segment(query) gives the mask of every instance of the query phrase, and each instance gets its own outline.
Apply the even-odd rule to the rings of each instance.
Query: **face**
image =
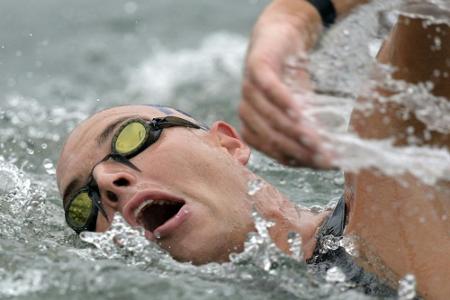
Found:
[[[227,260],[229,253],[240,251],[247,234],[254,227],[250,215],[251,207],[247,192],[247,182],[251,174],[245,166],[250,154],[249,148],[242,142],[233,128],[224,122],[216,122],[209,131],[180,127],[165,128],[156,142],[129,160],[138,170],[112,160],[97,163],[111,152],[111,142],[114,134],[123,123],[132,118],[139,118],[147,120],[157,117],[164,117],[168,114],[148,106],[121,106],[98,113],[78,126],[67,140],[58,163],[57,174],[58,185],[62,195],[76,191],[86,184],[91,173],[98,186],[101,202],[110,221],[116,212],[120,213],[131,226],[144,226],[146,238],[157,242],[175,258],[181,261],[191,261],[196,264]],[[97,220],[97,231],[105,231],[110,224],[107,219],[99,214]],[[174,111],[173,115],[195,122],[187,116]],[[70,199],[65,197],[64,204]],[[109,134],[104,134],[109,127]]]

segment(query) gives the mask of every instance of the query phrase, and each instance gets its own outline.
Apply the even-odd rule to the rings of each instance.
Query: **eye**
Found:
[[[71,224],[77,227],[84,226],[87,222],[91,213],[93,207],[93,203],[87,192],[82,192],[77,194],[71,203],[68,209],[68,214],[69,220]]]
[[[145,143],[147,135],[147,128],[143,121],[138,120],[134,120],[127,123],[120,128],[117,135],[114,137],[112,147],[113,152],[121,155],[126,156],[136,151]]]

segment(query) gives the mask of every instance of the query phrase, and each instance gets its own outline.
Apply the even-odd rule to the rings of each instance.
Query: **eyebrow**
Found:
[[[96,140],[98,146],[100,146],[106,142],[114,131],[117,126],[123,122],[131,118],[137,117],[139,116],[133,115],[132,116],[128,116],[120,118],[114,121],[107,126],[105,128],[97,137]],[[63,204],[67,203],[69,197],[71,197],[76,189],[79,185],[80,184],[80,180],[78,178],[74,178],[68,185],[65,190],[63,194]]]
[[[129,118],[138,117],[136,116],[127,116],[118,119],[111,123],[107,126],[105,128],[97,137],[96,139],[98,147],[99,146],[100,146],[106,142],[112,134],[117,126],[126,120],[131,119]]]
[[[76,178],[73,180],[72,180],[66,188],[63,195],[63,205],[64,209],[68,199],[70,195],[71,197],[75,189],[79,184],[80,180]]]
[[[123,117],[114,121],[104,128],[104,129],[96,138],[97,145],[100,146],[104,144],[109,138],[115,130],[118,125],[129,119],[136,118],[142,118],[138,115],[132,115],[130,116]],[[80,181],[77,177],[68,184],[63,194],[63,207],[67,203],[69,196],[71,197],[76,189],[80,185]],[[189,117],[193,118],[192,116],[180,110],[169,107],[157,105],[148,105],[168,115],[174,115],[174,112],[178,112],[184,114]],[[209,127],[202,123],[203,127],[201,126],[203,129],[207,129]]]

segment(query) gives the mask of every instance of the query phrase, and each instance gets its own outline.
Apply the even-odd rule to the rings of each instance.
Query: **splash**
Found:
[[[248,195],[253,196],[264,187],[265,183],[263,179],[257,178],[258,179],[250,180],[248,183]]]
[[[399,13],[403,15],[408,16],[412,18],[417,18],[424,19],[424,26],[428,26],[436,24],[445,24],[450,25],[450,5],[448,1],[444,0],[427,0],[423,1],[415,0],[409,0],[405,1],[405,5],[399,8]]]
[[[302,240],[300,234],[295,232],[289,232],[288,235],[288,239],[289,249],[291,257],[299,261],[303,261],[304,260],[302,250]]]
[[[401,300],[410,300],[415,299],[416,295],[416,280],[414,275],[412,274],[407,274],[399,281],[398,294],[398,299]]]
[[[128,89],[128,93],[136,95],[144,95],[144,98],[156,99],[165,103],[171,100],[175,96],[176,90],[190,84],[196,84],[200,82],[208,87],[205,89],[212,92],[218,88],[217,84],[221,81],[217,78],[226,77],[238,77],[241,72],[242,61],[245,51],[246,45],[246,41],[244,37],[238,35],[225,32],[219,32],[205,38],[201,44],[197,49],[186,49],[175,52],[168,51],[162,47],[156,47],[154,55],[143,63],[130,73],[130,77]]]
[[[405,133],[409,146],[396,147],[392,140],[364,140],[354,134],[347,132],[351,110],[356,109],[365,114],[370,114],[374,108],[367,100],[363,104],[356,104],[355,98],[360,95],[367,99],[374,99],[383,104],[399,104],[405,107],[402,117],[406,119],[413,116],[427,126],[423,138],[426,142],[433,132],[444,134],[450,134],[450,100],[431,94],[433,87],[429,82],[414,84],[392,78],[393,68],[375,63],[374,59],[382,40],[396,22],[399,14],[405,14],[407,10],[426,11],[431,15],[424,22],[424,26],[428,26],[443,19],[434,12],[437,7],[448,17],[449,7],[448,1],[432,0],[430,1],[408,1],[404,3],[392,1],[364,6],[360,10],[373,9],[378,13],[369,15],[363,19],[351,15],[346,21],[336,25],[320,40],[320,46],[310,57],[310,65],[290,63],[289,67],[295,75],[295,69],[307,69],[316,85],[314,95],[303,92],[294,94],[297,101],[301,102],[305,114],[301,121],[313,128],[318,128],[319,133],[327,143],[326,147],[336,154],[336,165],[345,171],[357,172],[366,168],[375,168],[385,175],[394,176],[410,173],[426,184],[433,186],[438,180],[450,180],[450,153],[444,148],[425,146],[416,138],[413,128],[408,128]],[[431,46],[437,51],[442,48],[442,40],[430,37]],[[435,69],[433,76],[446,79],[450,74]],[[296,91],[296,78],[287,78],[286,82]],[[388,97],[374,91],[379,88],[390,92]]]
[[[336,154],[335,164],[345,171],[357,172],[362,169],[375,168],[389,176],[395,176],[410,173],[426,184],[432,185],[441,180],[450,180],[450,154],[447,149],[422,145],[416,138],[412,127],[405,132],[410,145],[401,147],[395,146],[393,139],[375,140],[362,139],[358,136],[347,131],[350,113],[353,108],[366,114],[370,115],[374,108],[370,103],[356,104],[354,98],[340,97],[328,95],[315,95],[301,94],[296,97],[306,105],[302,121],[311,127],[315,127],[326,142],[324,147]],[[365,98],[376,100],[383,105],[390,103],[401,104],[404,108],[402,117],[406,120],[413,116],[425,124],[428,128],[424,133],[424,140],[430,139],[432,130],[446,135],[450,133],[450,102],[446,98],[434,96],[431,92],[433,86],[429,83],[413,84],[391,78],[393,69],[383,65],[377,65],[376,71],[378,80],[372,80],[363,93]],[[374,92],[375,87],[389,91],[391,95],[387,96]]]
[[[162,258],[168,259],[168,255],[155,244],[145,238],[143,228],[134,228],[127,224],[127,223],[119,213],[115,213],[110,229],[103,233],[89,232],[82,232],[80,235],[80,239],[85,242],[95,246],[96,250],[92,252],[93,257],[105,259],[120,259],[131,265],[143,265],[147,267]]]
[[[327,282],[336,283],[346,282],[346,277],[345,275],[340,268],[335,266],[336,267],[331,267],[331,268],[327,270],[326,274],[325,279]]]

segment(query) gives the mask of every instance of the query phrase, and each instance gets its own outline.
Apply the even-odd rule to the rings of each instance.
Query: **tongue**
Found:
[[[139,220],[146,230],[153,232],[157,228],[163,224],[176,214],[180,209],[179,205],[163,205],[153,204],[155,205],[150,205],[142,210],[139,217]]]

